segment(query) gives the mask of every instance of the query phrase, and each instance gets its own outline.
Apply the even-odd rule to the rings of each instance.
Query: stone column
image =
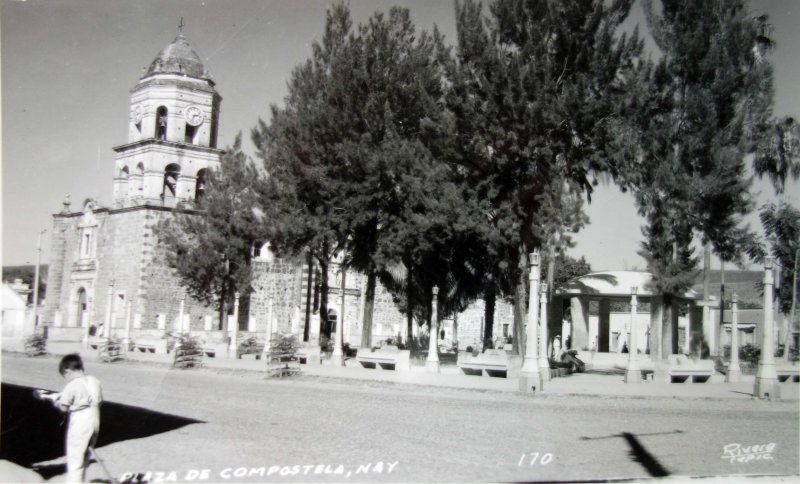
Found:
[[[635,326],[635,322],[637,317],[637,310],[638,304],[637,297],[638,287],[631,287],[631,309],[630,334],[628,343],[629,351],[628,361],[625,378],[625,383],[641,383],[641,371],[638,359],[638,347],[637,334]]]
[[[780,398],[774,359],[773,310],[773,261],[772,257],[766,257],[764,265],[765,269],[764,280],[763,326],[761,352],[759,364],[754,386],[754,395],[760,398],[765,397],[768,393],[771,398]]]
[[[456,348],[456,352],[458,348],[458,313],[455,313],[453,317],[453,330],[452,339],[453,343]]]
[[[542,377],[543,381],[550,381],[550,370],[548,344],[548,312],[547,314],[548,287],[547,283],[542,283],[540,293],[540,313],[539,324],[540,328],[539,343],[539,356],[538,361],[539,371]]]
[[[529,255],[530,270],[529,271],[529,304],[527,316],[526,333],[526,347],[524,360],[520,374],[520,390],[524,392],[530,392],[535,391],[537,386],[541,390],[541,375],[539,372],[537,348],[537,337],[539,294],[538,295],[539,288],[540,256],[538,250]]]
[[[231,339],[229,346],[229,353],[232,352],[232,357],[236,359],[236,353],[238,350],[238,343],[239,321],[239,303],[240,293],[236,292],[235,294],[233,318],[232,326]]]
[[[571,348],[581,351],[590,349],[589,339],[588,310],[589,305],[587,300],[581,297],[572,297],[570,300],[571,326]]]
[[[439,289],[437,285],[432,288],[432,308],[431,321],[429,335],[429,345],[428,356],[426,362],[426,368],[428,372],[439,373],[440,363],[438,356],[438,336],[439,332],[438,317],[438,295]]]
[[[184,314],[185,300],[185,296],[182,296],[180,300],[179,307],[178,324],[179,332],[181,333],[188,332],[184,326]]]
[[[113,309],[114,282],[113,280],[112,280],[110,283],[108,291],[108,296],[106,312],[105,321],[103,327],[103,332],[99,336],[104,338],[110,335],[110,330],[111,322],[113,319],[112,313]]]
[[[739,362],[738,347],[738,297],[736,293],[733,293],[731,303],[731,331],[730,360],[726,378],[727,382],[739,382],[741,378],[741,370]]]
[[[273,322],[273,315],[274,305],[273,300],[271,297],[268,302],[268,310],[266,330],[267,336],[267,340],[271,339],[272,334],[276,332]]]
[[[130,344],[131,322],[131,315],[132,305],[130,301],[127,301],[125,325],[125,331],[123,341],[123,346],[127,352]]]
[[[341,293],[340,308],[340,313],[338,319],[334,342],[334,348],[331,357],[331,364],[334,366],[345,366],[345,356],[343,350],[343,337],[345,321],[345,300],[346,296],[345,292],[346,284],[346,268],[343,263],[341,266],[341,285],[340,289]]]

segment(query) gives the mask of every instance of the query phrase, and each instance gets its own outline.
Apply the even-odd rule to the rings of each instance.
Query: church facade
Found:
[[[219,166],[222,152],[217,145],[222,97],[217,91],[213,79],[182,32],[158,54],[131,91],[127,143],[114,147],[113,204],[106,207],[89,198],[75,208],[67,197],[62,210],[53,216],[48,295],[42,317],[54,339],[75,340],[85,338],[90,327],[104,325],[112,335],[131,327],[133,340],[139,334],[159,335],[169,331],[218,332],[217,310],[187,296],[174,272],[166,263],[166,248],[159,243],[155,227],[172,212],[180,201],[195,201],[204,195],[206,172]],[[254,291],[239,318],[238,329],[245,338],[248,332],[265,335],[268,327],[302,333],[304,325],[317,320],[312,317],[316,269],[304,261],[275,259],[266,246],[253,248]],[[344,341],[358,347],[362,328],[366,277],[348,272],[343,306],[341,294],[339,265],[334,262],[329,267],[330,294],[328,306],[331,319],[344,322]],[[373,316],[373,344],[403,332],[406,319],[396,308],[389,293],[378,285]],[[482,325],[482,308],[479,303],[459,316],[459,339],[467,344],[477,343]],[[501,302],[496,312],[495,334],[511,333],[512,311]],[[445,323],[446,339],[453,339],[453,322]]]

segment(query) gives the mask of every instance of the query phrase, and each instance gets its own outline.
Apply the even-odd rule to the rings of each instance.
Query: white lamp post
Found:
[[[726,376],[727,382],[740,382],[741,370],[739,360],[738,329],[738,297],[736,293],[733,293],[731,303],[731,346],[730,351],[731,351],[728,371]]]
[[[439,373],[440,363],[438,356],[438,332],[439,334],[437,307],[438,301],[438,295],[439,289],[437,285],[432,288],[432,309],[430,330],[429,337],[429,345],[428,356],[426,360],[426,367],[428,372]]]
[[[638,359],[637,337],[635,327],[635,323],[638,303],[637,299],[638,287],[631,287],[631,311],[628,364],[626,370],[625,383],[641,383],[641,371]]]
[[[529,282],[530,286],[529,291],[529,304],[527,318],[525,355],[520,378],[520,390],[524,392],[535,391],[537,384],[541,389],[541,379],[539,371],[537,353],[538,299],[538,289],[540,265],[540,255],[538,249],[529,255]]]
[[[334,342],[334,348],[331,357],[331,364],[334,366],[345,366],[345,356],[343,350],[343,331],[345,316],[345,300],[346,278],[346,267],[343,263],[341,266],[341,292],[340,313],[338,318]]]
[[[762,398],[768,395],[772,398],[779,398],[779,387],[777,384],[777,377],[774,360],[773,327],[773,310],[772,306],[773,290],[773,261],[772,257],[766,257],[764,265],[765,270],[763,282],[764,286],[763,319],[763,327],[761,352],[759,364],[754,386],[754,395],[758,397]]]
[[[233,358],[236,358],[236,353],[238,350],[239,312],[239,304],[240,294],[237,290],[234,295],[234,303],[233,324],[232,322],[233,329],[231,333],[231,339],[229,347],[229,352],[233,352]]]
[[[547,347],[548,345],[548,331],[547,324],[548,320],[547,309],[547,299],[548,287],[547,283],[542,283],[540,293],[540,317],[539,323],[540,329],[539,344],[539,356],[538,361],[539,371],[543,381],[550,381],[550,367]]]

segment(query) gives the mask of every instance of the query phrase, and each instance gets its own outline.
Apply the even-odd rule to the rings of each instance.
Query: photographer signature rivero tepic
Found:
[[[723,452],[722,459],[729,459],[731,463],[743,463],[761,460],[773,460],[773,453],[776,447],[775,443],[752,445],[744,445],[737,443],[732,443],[723,447]]]

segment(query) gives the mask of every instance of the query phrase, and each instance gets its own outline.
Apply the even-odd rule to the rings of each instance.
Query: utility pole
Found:
[[[40,263],[41,256],[42,236],[46,231],[45,228],[38,233],[37,256],[33,286],[33,311],[34,331],[38,324],[38,301],[39,285]]]

